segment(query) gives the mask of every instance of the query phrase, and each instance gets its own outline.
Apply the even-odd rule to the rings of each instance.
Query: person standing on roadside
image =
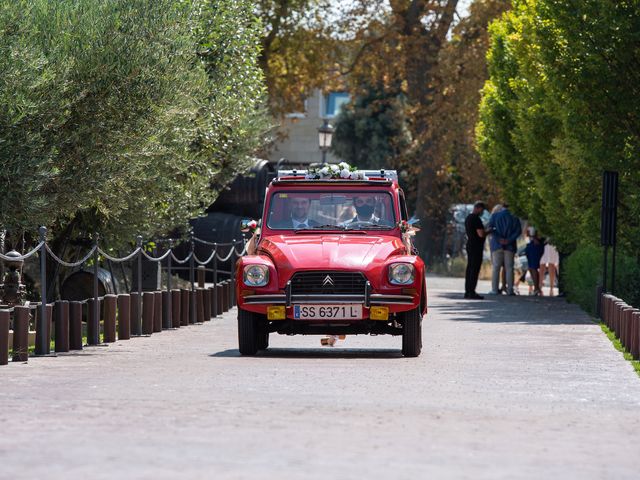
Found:
[[[500,278],[502,279],[502,283],[506,290],[506,278],[504,270],[502,267],[502,263],[496,265],[497,256],[493,255],[496,250],[501,248],[500,243],[494,240],[495,234],[491,228],[490,229],[487,224],[487,229],[485,230],[489,236],[490,240],[489,242],[490,250],[490,257],[492,265],[492,272],[493,268],[497,268],[501,273]],[[495,204],[491,211],[491,217],[497,213],[503,210],[503,206],[500,204]],[[492,289],[489,293],[491,295],[496,295],[501,293],[501,289],[496,290]]]
[[[545,278],[546,272],[549,271],[549,279],[550,285],[549,296],[554,296],[554,289],[559,269],[559,253],[556,248],[551,243],[547,242],[545,245],[544,252],[540,261],[540,283],[539,287],[541,296],[542,294],[542,289]]]
[[[525,249],[526,259],[527,257],[528,269],[533,283],[534,289],[533,295],[537,296],[541,295],[540,280],[539,272],[541,259],[545,250],[545,246],[543,240],[539,237],[535,228],[530,226],[528,230],[529,241]]]
[[[465,227],[467,238],[466,246],[467,258],[467,264],[465,278],[465,299],[482,299],[485,298],[477,294],[476,290],[478,278],[482,263],[485,239],[485,231],[481,216],[485,210],[485,204],[478,200],[474,205],[472,212],[465,218]]]
[[[510,212],[507,205],[503,203],[503,209],[491,216],[488,225],[488,229],[492,234],[491,240],[492,260],[493,267],[492,276],[492,292],[499,292],[500,268],[504,267],[506,273],[507,289],[507,295],[515,295],[514,288],[514,260],[517,249],[517,240],[523,231],[519,219]]]

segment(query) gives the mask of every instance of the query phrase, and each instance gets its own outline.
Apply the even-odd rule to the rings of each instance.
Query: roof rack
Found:
[[[359,170],[357,171],[369,179],[383,179],[393,181],[397,181],[398,179],[397,170],[392,170],[381,169],[379,170]],[[308,170],[304,169],[297,170],[296,168],[292,170],[278,170],[277,175],[278,179],[295,177],[299,177],[304,180],[308,173]],[[330,180],[329,178],[320,180],[318,181]],[[350,181],[356,181],[355,179]]]

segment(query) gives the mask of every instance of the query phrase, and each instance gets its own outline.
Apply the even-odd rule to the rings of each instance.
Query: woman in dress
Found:
[[[559,273],[559,254],[555,246],[547,242],[544,249],[544,252],[540,261],[540,291],[542,296],[542,289],[545,276],[547,271],[549,272],[550,287],[549,296],[554,296],[554,288],[557,277]]]

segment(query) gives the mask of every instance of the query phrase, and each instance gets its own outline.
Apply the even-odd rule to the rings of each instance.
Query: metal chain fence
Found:
[[[83,305],[88,304],[87,321],[87,344],[97,346],[100,342],[100,302],[110,295],[99,295],[99,277],[98,272],[101,260],[119,264],[136,261],[137,287],[131,290],[131,301],[138,304],[132,306],[136,313],[135,318],[131,317],[131,328],[133,335],[143,335],[143,319],[142,259],[159,264],[161,269],[167,271],[165,289],[154,293],[162,294],[164,303],[160,302],[164,315],[162,328],[169,328],[176,323],[172,316],[179,310],[171,304],[178,300],[172,285],[172,277],[179,270],[188,270],[190,287],[188,298],[189,323],[195,323],[202,315],[202,306],[199,302],[200,294],[196,295],[196,263],[198,272],[198,284],[204,284],[205,273],[210,273],[213,280],[211,300],[203,303],[214,316],[223,311],[218,303],[225,303],[227,307],[235,305],[234,291],[235,279],[234,265],[238,258],[246,254],[246,243],[244,239],[223,243],[210,242],[191,235],[188,240],[189,252],[182,260],[176,256],[175,239],[164,239],[155,243],[169,243],[165,252],[158,256],[150,255],[143,246],[143,240],[141,236],[136,237],[136,247],[129,253],[121,257],[113,256],[101,248],[99,236],[95,235],[92,247],[81,259],[73,262],[65,261],[50,248],[46,240],[47,231],[46,227],[39,227],[39,243],[30,251],[21,255],[0,253],[0,260],[12,265],[21,264],[26,260],[39,253],[40,301],[16,306],[0,305],[0,365],[5,364],[2,357],[7,357],[7,346],[4,337],[8,337],[10,316],[23,318],[23,309],[37,310],[35,353],[41,355],[50,354],[51,332],[45,328],[46,320],[51,317],[52,305],[47,303],[48,288],[47,277],[47,262],[51,260],[60,266],[68,268],[82,267],[92,262],[90,266],[93,270],[93,296],[72,303]],[[204,261],[195,255],[195,243],[211,248],[211,253]],[[219,263],[231,261],[231,268],[227,271],[219,270]],[[220,274],[226,276],[228,280],[218,283]],[[223,295],[216,291],[219,287],[224,289]]]

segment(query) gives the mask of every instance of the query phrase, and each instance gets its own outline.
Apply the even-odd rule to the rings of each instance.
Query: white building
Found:
[[[321,90],[316,90],[313,95],[304,101],[304,112],[295,112],[286,115],[279,130],[283,137],[281,141],[277,142],[269,158],[273,163],[284,157],[290,165],[317,163],[322,162],[322,153],[319,147],[318,130],[326,119],[332,124],[342,107],[350,101],[350,95],[346,92],[331,92],[324,94]],[[326,158],[327,163],[336,163],[341,161],[327,151]]]

